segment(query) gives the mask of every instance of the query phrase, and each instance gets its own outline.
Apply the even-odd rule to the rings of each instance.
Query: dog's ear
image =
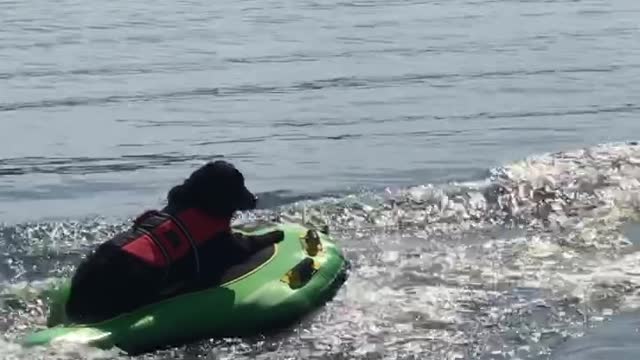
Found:
[[[212,215],[230,217],[238,210],[247,210],[255,208],[257,199],[245,186],[244,177],[232,164],[224,161],[217,161],[208,163],[196,170],[191,175],[184,183],[173,188],[168,195],[169,205],[184,207],[196,207]]]

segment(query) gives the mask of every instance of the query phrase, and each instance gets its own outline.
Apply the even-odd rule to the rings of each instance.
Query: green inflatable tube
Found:
[[[230,277],[223,283],[204,290],[182,294],[99,323],[91,324],[72,324],[65,321],[64,306],[69,290],[69,280],[64,281],[48,294],[50,307],[47,328],[30,334],[23,339],[23,346],[46,346],[61,342],[79,343],[102,348],[117,347],[130,353],[138,353],[158,348],[182,344],[208,338],[239,336],[251,336],[270,331],[292,324],[317,307],[330,300],[345,281],[348,264],[341,252],[325,232],[292,223],[263,223],[248,227],[234,227],[234,231],[250,234],[260,234],[279,229],[284,231],[285,237],[283,241],[265,250],[246,264],[230,271]]]

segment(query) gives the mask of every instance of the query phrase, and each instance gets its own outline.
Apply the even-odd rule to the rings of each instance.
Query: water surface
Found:
[[[27,294],[55,277],[68,276],[84,252],[127,224],[127,219],[143,209],[161,204],[168,189],[205,161],[223,156],[238,165],[262,200],[261,209],[238,221],[282,213],[298,218],[302,208],[333,227],[335,236],[355,264],[351,278],[334,302],[291,332],[258,341],[212,341],[151,354],[147,358],[224,358],[545,359],[566,342],[614,315],[610,328],[622,332],[638,305],[638,231],[634,232],[640,202],[640,148],[631,142],[639,132],[640,3],[632,0],[522,1],[243,1],[223,4],[200,1],[113,1],[105,3],[36,0],[28,2],[0,1],[0,218],[5,224],[0,230],[1,329],[6,332],[0,350],[6,358],[51,358],[51,353],[22,351],[14,343],[18,337],[43,323],[45,307]],[[80,349],[82,356],[118,356]],[[587,345],[578,345],[573,357],[588,353]],[[70,350],[57,349],[56,356],[74,358]],[[616,345],[597,333],[603,347]]]

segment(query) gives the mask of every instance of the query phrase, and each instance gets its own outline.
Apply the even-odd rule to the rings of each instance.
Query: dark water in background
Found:
[[[632,0],[590,1],[246,1],[219,3],[200,1],[33,1],[0,1],[0,218],[8,224],[2,227],[0,277],[3,296],[0,325],[6,332],[0,351],[7,358],[32,359],[45,354],[26,352],[12,344],[16,337],[41,324],[43,307],[24,295],[47,279],[68,274],[84,250],[120,228],[124,220],[142,209],[160,204],[166,190],[204,161],[223,155],[243,170],[251,188],[262,195],[264,209],[248,217],[284,212],[299,218],[301,207],[330,225],[356,267],[350,281],[332,304],[292,333],[258,342],[208,343],[151,355],[156,358],[188,358],[199,355],[211,358],[289,358],[544,359],[567,339],[613,315],[634,312],[640,304],[639,235],[633,229],[640,204],[640,147],[617,142],[637,139],[640,128],[640,65],[639,2]],[[578,346],[578,358],[592,358],[588,348]],[[75,356],[60,350],[61,359]]]

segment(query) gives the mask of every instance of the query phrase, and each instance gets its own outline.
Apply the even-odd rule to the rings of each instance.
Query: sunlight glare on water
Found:
[[[563,354],[586,359],[609,346],[624,345],[640,303],[638,212],[640,205],[640,148],[633,137],[640,132],[639,110],[640,42],[637,22],[640,2],[634,0],[478,1],[284,1],[216,3],[200,1],[114,1],[97,4],[72,0],[15,2],[0,1],[0,304],[0,354],[3,359],[129,359],[117,351],[82,348],[22,349],[16,342],[27,333],[44,325],[47,308],[40,295],[54,280],[69,276],[86,251],[127,226],[141,210],[163,203],[167,190],[203,162],[223,157],[238,165],[261,200],[259,210],[239,215],[238,222],[278,217],[326,223],[352,263],[351,275],[334,300],[289,331],[265,338],[210,340],[133,357],[141,359],[496,359],[546,359]],[[626,346],[618,357],[637,358],[637,350]],[[571,342],[585,333],[596,341]]]

